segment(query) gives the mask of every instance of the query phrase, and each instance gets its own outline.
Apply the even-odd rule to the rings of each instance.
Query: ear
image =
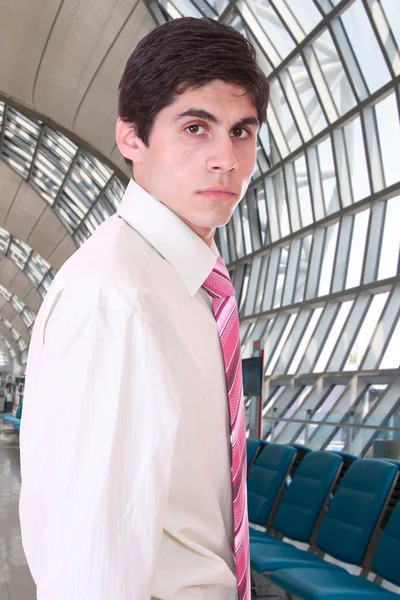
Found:
[[[137,134],[134,125],[131,123],[124,122],[119,116],[116,125],[116,139],[117,145],[122,155],[126,158],[131,160],[134,164],[142,162],[142,149],[144,145],[142,141]]]

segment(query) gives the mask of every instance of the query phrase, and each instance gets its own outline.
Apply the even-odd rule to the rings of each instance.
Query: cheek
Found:
[[[251,144],[245,148],[241,148],[237,156],[240,167],[241,172],[244,176],[248,173],[251,175],[254,169],[256,162],[256,149],[255,145]]]

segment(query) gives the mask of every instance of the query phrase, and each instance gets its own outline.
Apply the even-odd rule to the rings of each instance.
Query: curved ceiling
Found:
[[[103,0],[99,2],[83,0],[14,0],[1,5],[2,17],[0,24],[0,54],[8,59],[0,61],[0,95],[45,116],[77,139],[83,140],[99,157],[104,157],[125,172],[126,166],[115,147],[114,135],[117,106],[117,87],[127,58],[139,41],[156,23],[142,0]]]
[[[123,194],[125,183],[115,172],[89,152],[58,131],[33,116],[24,114],[7,103],[0,102],[0,250],[5,254],[0,263],[0,283],[8,288],[0,309],[0,317],[17,321],[18,332],[21,328],[19,313],[28,329],[56,272],[104,219],[114,212]],[[23,338],[29,343],[30,332],[26,330]],[[19,344],[20,351],[26,349],[22,340]],[[15,306],[21,309],[15,313]],[[26,303],[26,310],[21,303]]]
[[[23,177],[4,162],[0,160],[0,226],[27,244],[45,260],[50,264],[53,269],[58,270],[65,261],[76,249],[76,245],[71,235],[55,212],[39,194]]]
[[[0,229],[0,282],[5,291],[0,298],[1,337],[8,341],[0,343],[13,358],[21,351],[6,324],[11,325],[24,342],[29,343],[29,322],[39,309],[44,294],[56,271],[106,216],[115,210],[115,200],[121,197],[124,187],[114,171],[127,179],[126,166],[116,149],[114,136],[117,104],[117,86],[127,58],[139,40],[156,24],[142,0],[125,1],[105,0],[101,2],[61,0],[14,0],[3,5],[0,26],[0,52],[8,58],[0,63]]]
[[[71,241],[73,246],[82,244],[106,217],[114,213],[117,205],[122,197],[126,183],[125,178],[121,179],[114,171],[101,161],[97,159],[86,149],[76,144],[68,137],[33,116],[28,116],[6,103],[0,101],[0,158],[23,178],[45,202],[44,206],[51,207],[54,214],[51,221],[44,224],[49,233],[60,220],[66,231],[73,237],[66,236],[60,243]],[[31,200],[27,198],[25,204],[28,212],[35,212]],[[47,251],[47,240],[44,234],[43,241]],[[45,210],[40,202],[41,210]]]

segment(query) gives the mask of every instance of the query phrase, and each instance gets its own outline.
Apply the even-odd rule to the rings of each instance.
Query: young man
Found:
[[[214,21],[186,18],[166,23],[145,36],[128,60],[120,85],[116,137],[120,151],[133,166],[133,176],[116,215],[108,219],[58,273],[37,317],[30,348],[21,436],[22,485],[20,507],[23,544],[40,600],[239,600],[250,598],[245,463],[245,423],[241,390],[240,349],[237,311],[231,282],[213,241],[215,228],[226,224],[246,191],[255,165],[258,126],[266,119],[268,83],[256,63],[254,49],[237,31]]]

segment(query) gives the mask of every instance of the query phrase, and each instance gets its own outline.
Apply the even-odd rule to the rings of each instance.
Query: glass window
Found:
[[[271,3],[267,0],[248,0],[248,4],[257,18],[258,23],[261,25],[265,34],[269,39],[271,44],[273,45],[281,59],[286,57],[295,47],[295,43],[291,36],[277,14],[271,6]]]
[[[310,33],[314,28],[321,20],[322,16],[320,12],[316,7],[312,0],[304,0],[300,3],[296,0],[286,0],[286,3],[290,8],[294,16],[300,24],[303,30],[306,34]]]
[[[15,295],[11,297],[11,303],[12,305],[18,313],[21,313],[23,310],[25,305],[15,296]]]
[[[265,283],[269,260],[269,256],[262,256],[262,263],[257,291],[255,307],[254,312],[257,313],[261,311],[262,302],[265,288]]]
[[[12,295],[4,286],[0,285],[0,292],[5,299],[9,302],[11,301],[12,297]]]
[[[340,0],[316,0],[317,3],[326,14],[327,14],[337,5]]]
[[[323,255],[323,259],[318,292],[318,296],[321,296],[329,294],[331,284],[333,269],[338,233],[338,223],[335,224],[327,228]]]
[[[303,60],[300,55],[291,65],[288,70],[298,98],[304,111],[304,115],[311,133],[315,135],[328,125],[319,101],[318,97]],[[306,139],[312,135],[305,135],[305,127],[301,125],[301,120],[303,116],[292,101],[291,103],[299,129],[303,132],[303,137]]]
[[[263,123],[259,132],[258,139],[259,145],[263,152],[263,157],[265,157],[265,165],[263,161],[259,169],[263,172],[267,171],[271,164],[271,143],[268,126],[264,123]]]
[[[314,368],[314,372],[319,373],[324,372],[334,349],[336,343],[339,337],[340,336],[346,320],[353,304],[353,300],[342,303],[333,325],[331,329]]]
[[[4,137],[2,149],[3,158],[10,166],[24,177],[28,175],[32,160],[39,137],[40,133],[40,121],[29,119],[9,106],[7,112],[7,117],[4,130]]]
[[[321,70],[339,115],[345,114],[356,105],[356,100],[340,58],[338,54],[329,31],[325,30],[313,44],[313,48]]]
[[[342,14],[341,19],[344,26],[362,72],[367,84],[370,93],[375,92],[387,83],[391,77],[368,17],[366,13],[361,0],[357,0]]]
[[[375,106],[379,136],[379,140],[385,178],[385,185],[389,186],[400,181],[399,156],[400,158],[400,133],[399,110],[395,93],[392,93]]]
[[[267,367],[266,372],[266,376],[271,375],[280,356],[283,348],[297,318],[298,314],[292,314],[288,320],[285,327],[284,327],[279,339],[279,342],[273,355]]]
[[[272,197],[267,194],[267,204],[270,216],[270,220],[271,228],[274,224],[278,230],[274,231],[273,239],[278,239],[286,236],[290,234],[290,228],[288,210],[286,199],[286,195],[283,174],[281,170],[273,177],[272,185],[274,193]],[[271,216],[276,210],[276,223],[272,220]]]
[[[386,350],[382,360],[379,366],[379,369],[396,369],[400,367],[400,355],[398,350],[400,345],[400,319],[398,319],[397,323],[392,335],[388,346]]]
[[[311,247],[313,239],[313,234],[311,234],[303,238],[301,242],[300,259],[296,276],[296,283],[294,301],[296,303],[302,301],[304,297],[305,285],[308,273],[310,257]]]
[[[117,177],[113,177],[110,183],[107,187],[105,191],[105,195],[109,203],[114,207],[114,211],[116,211],[121,201],[126,188],[126,187]]]
[[[76,231],[73,237],[77,245],[80,246],[89,238],[91,234],[90,232],[84,223],[83,223],[80,228],[80,229]]]
[[[5,253],[8,249],[10,243],[11,237],[9,233],[5,230],[1,228],[0,229],[0,250]]]
[[[220,252],[225,263],[225,264],[229,264],[230,260],[229,253],[228,241],[227,236],[227,229],[226,227],[222,227],[217,230],[217,236],[219,244],[218,245]]]
[[[380,0],[380,4],[382,5],[387,20],[393,35],[397,43],[397,47],[400,48],[400,22],[398,8],[398,4],[393,0]]]
[[[349,261],[345,288],[350,288],[355,287],[360,285],[361,275],[363,263],[369,219],[370,208],[355,215],[353,227]]]
[[[34,252],[32,252],[30,259],[26,267],[26,273],[29,278],[37,288],[40,284],[48,271],[49,271],[50,267],[49,263],[43,260],[41,256]]]
[[[32,249],[28,245],[21,241],[12,237],[8,253],[17,266],[21,269],[24,269],[30,255]]]
[[[82,190],[78,187],[74,181],[68,180],[63,190],[59,199],[54,207],[56,211],[69,226],[69,228],[73,230],[77,228],[82,220],[84,218],[90,207],[89,199],[85,195]]]
[[[272,395],[270,395],[268,401],[263,409],[262,413],[264,417],[270,409],[271,409],[282,394],[285,389],[285,386],[279,386],[275,388],[274,389]]]
[[[241,290],[239,303],[238,301],[238,307],[239,313],[242,313],[245,303],[247,296],[250,279],[250,273],[251,269],[249,264],[245,264],[243,283]]]
[[[366,160],[360,117],[357,117],[344,127],[344,132],[346,144],[346,151],[353,195],[353,201],[356,202],[366,197],[371,194],[368,174],[368,170]]]
[[[70,166],[77,151],[77,146],[61,134],[46,126],[44,129],[41,139],[40,147],[33,164],[31,176],[31,183],[37,188],[39,192],[45,200],[52,204],[58,193]]]
[[[386,206],[385,222],[380,256],[378,276],[378,280],[397,276],[399,261],[400,239],[399,233],[400,213],[400,196],[397,196],[387,201]]]
[[[289,405],[289,406],[282,416],[286,419],[290,419],[296,416],[299,418],[303,418],[306,416],[301,414],[295,415],[301,408],[306,399],[311,391],[312,386],[304,386],[297,392],[293,401]],[[275,428],[274,434],[275,440],[280,433],[287,424],[286,422],[281,421]]]
[[[325,211],[327,215],[334,213],[339,209],[337,183],[336,175],[333,156],[331,138],[329,137],[318,145],[318,154],[320,167],[324,198]]]
[[[233,226],[236,245],[236,256],[239,258],[243,257],[245,254],[244,242],[242,225],[240,215],[240,210],[238,206],[232,216],[231,222]]]
[[[363,321],[354,343],[349,353],[344,369],[345,371],[354,370],[358,370],[360,366],[370,341],[374,333],[375,328],[381,315],[389,294],[388,292],[383,294],[376,294],[373,298]]]
[[[272,134],[277,143],[281,155],[287,155],[289,151],[293,151],[301,145],[301,139],[296,125],[290,111],[289,106],[282,89],[280,81],[277,79],[272,82],[270,89],[269,123]],[[280,144],[281,135],[280,128],[283,133],[284,139]],[[275,119],[271,119],[271,111],[274,112]]]
[[[29,328],[31,327],[35,320],[35,316],[33,312],[28,308],[26,306],[21,314],[21,316],[26,326]]]
[[[329,392],[323,401],[314,413],[311,419],[315,422],[323,422],[326,418],[329,413],[333,410],[339,399],[342,394],[346,388],[346,385],[334,385]],[[312,433],[315,427],[311,427],[310,433]]]
[[[296,178],[299,197],[299,200],[302,228],[313,223],[313,216],[307,169],[306,162],[303,154],[295,163]]]
[[[44,297],[48,291],[53,280],[56,274],[55,270],[51,269],[47,274],[38,288],[39,293]]]
[[[242,223],[245,248],[245,254],[249,254],[253,252],[252,237],[250,227],[249,218],[249,214],[246,196],[239,205],[240,217]]]
[[[323,308],[322,307],[314,310],[311,318],[304,333],[297,350],[295,355],[288,369],[287,374],[295,374],[305,353],[307,347],[319,321]]]
[[[283,289],[286,273],[287,265],[289,250],[289,245],[277,251],[280,252],[280,256],[278,272],[274,294],[273,308],[280,306],[282,302]]]

